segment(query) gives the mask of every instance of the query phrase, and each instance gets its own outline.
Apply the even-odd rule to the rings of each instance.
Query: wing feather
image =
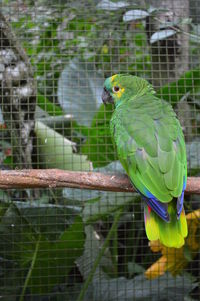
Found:
[[[181,127],[173,110],[170,105],[150,95],[154,99],[150,99],[146,96],[139,99],[130,105],[122,108],[117,111],[112,121],[115,125],[114,139],[117,146],[118,155],[133,184],[144,196],[153,195],[158,200],[165,203],[171,201],[173,197],[177,197],[181,195],[183,188],[183,179],[187,172],[186,167],[186,160],[185,145]]]

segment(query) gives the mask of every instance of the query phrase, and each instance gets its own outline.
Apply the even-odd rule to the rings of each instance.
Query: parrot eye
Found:
[[[120,91],[120,87],[118,86],[114,86],[113,88],[113,92],[116,93]]]

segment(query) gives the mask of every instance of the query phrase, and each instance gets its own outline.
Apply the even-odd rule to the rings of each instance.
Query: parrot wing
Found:
[[[134,186],[143,196],[147,198],[147,203],[151,201],[150,207],[163,219],[168,220],[168,215],[167,208],[164,203],[168,203],[175,197],[179,197],[179,210],[181,213],[183,200],[182,193],[186,185],[186,177],[187,173],[186,166],[186,157],[184,140],[181,127],[171,106],[167,103],[158,99],[151,95],[141,97],[130,106],[128,104],[119,110],[117,115],[114,116],[111,122],[111,128],[117,148],[119,158]]]

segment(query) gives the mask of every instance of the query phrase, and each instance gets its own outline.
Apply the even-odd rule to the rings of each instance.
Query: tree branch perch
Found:
[[[122,174],[104,174],[96,172],[81,172],[67,171],[55,169],[40,169],[36,170],[28,169],[26,170],[0,170],[0,189],[11,189],[16,188],[20,189],[29,188],[58,188],[65,187],[83,189],[100,190],[104,191],[127,192],[135,192],[127,176]],[[190,177],[188,179],[186,191],[187,194],[200,194],[200,178],[196,177]]]

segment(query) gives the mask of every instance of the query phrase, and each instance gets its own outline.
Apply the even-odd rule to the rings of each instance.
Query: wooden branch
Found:
[[[0,170],[0,189],[9,189],[16,188],[20,189],[29,188],[54,188],[65,187],[83,189],[100,190],[104,191],[125,192],[135,192],[127,176],[122,174],[104,174],[96,172],[81,172],[67,171],[55,169],[36,169],[34,170]],[[200,194],[200,178],[190,177],[188,180],[186,191],[187,194]]]

